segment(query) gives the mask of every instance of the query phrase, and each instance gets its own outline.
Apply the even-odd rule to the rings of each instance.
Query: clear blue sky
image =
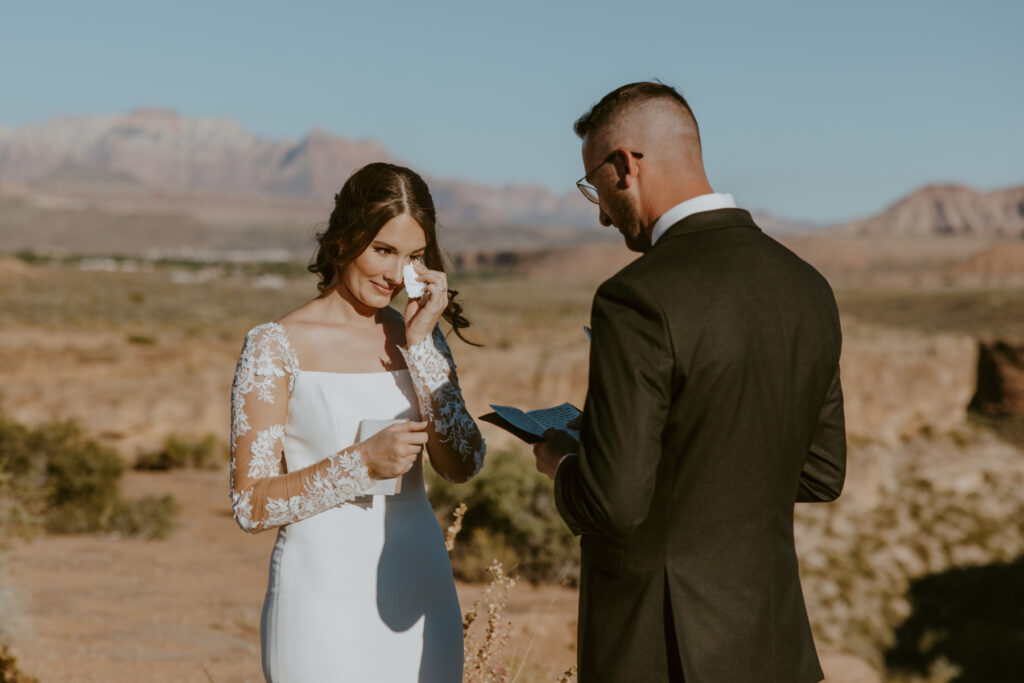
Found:
[[[703,130],[706,162],[713,187],[733,193],[742,205],[797,219],[828,222],[874,213],[912,189],[934,182],[957,182],[985,190],[1024,184],[1024,3],[1020,0],[805,1],[709,0],[702,2],[436,1],[362,2],[94,1],[0,0],[0,124],[11,128],[62,114],[117,113],[143,106],[169,107],[189,115],[232,117],[263,137],[297,139],[315,125],[352,138],[374,138],[415,168],[437,177],[455,177],[491,184],[530,183],[565,192],[582,173],[572,121],[603,94],[622,83],[655,77],[678,87],[691,102]]]

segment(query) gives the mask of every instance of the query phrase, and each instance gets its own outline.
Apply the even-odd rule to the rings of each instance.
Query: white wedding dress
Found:
[[[450,352],[440,333],[403,352],[409,369],[369,373],[336,373],[301,370],[284,326],[271,322],[249,331],[239,360],[232,392],[232,502],[237,523],[249,532],[278,527],[261,621],[261,640],[265,678],[275,683],[356,681],[458,683],[462,680],[463,649],[461,615],[443,535],[424,492],[422,456],[402,480],[400,493],[392,496],[365,495],[374,484],[354,442],[361,419],[430,419],[439,435],[479,471],[485,445],[462,400]]]

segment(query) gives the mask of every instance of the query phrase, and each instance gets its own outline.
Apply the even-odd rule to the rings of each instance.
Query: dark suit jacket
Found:
[[[793,527],[794,502],[835,500],[845,476],[845,433],[838,365],[841,341],[838,313],[831,288],[816,270],[762,232],[745,210],[727,209],[692,214],[670,228],[646,253],[600,286],[593,303],[589,387],[583,417],[580,454],[562,460],[555,482],[558,510],[572,529],[583,536],[578,649],[580,683],[684,680],[688,683],[798,683],[822,679],[799,582]]]

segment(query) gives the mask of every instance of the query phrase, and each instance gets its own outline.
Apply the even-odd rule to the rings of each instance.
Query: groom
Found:
[[[671,681],[726,683],[802,683],[822,679],[803,600],[794,545],[793,512],[796,501],[833,501],[840,493],[845,475],[845,435],[839,371],[840,326],[832,291],[819,273],[760,230],[747,211],[736,208],[731,195],[714,193],[704,173],[697,122],[682,95],[659,83],[634,83],[615,89],[576,122],[586,174],[577,184],[598,207],[601,224],[618,227],[630,249],[644,254],[599,287],[593,302],[589,385],[578,444],[563,432],[551,432],[535,449],[538,469],[554,478],[558,511],[582,541],[578,658],[580,683]]]

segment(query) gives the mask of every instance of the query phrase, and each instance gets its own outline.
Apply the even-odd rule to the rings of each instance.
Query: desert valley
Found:
[[[261,140],[230,120],[196,119],[146,109],[125,116],[71,117],[0,133],[0,413],[10,433],[73,419],[84,438],[114,451],[127,470],[118,484],[125,500],[171,496],[176,514],[159,532],[47,533],[40,519],[27,519],[24,533],[7,535],[0,559],[0,645],[8,645],[22,673],[42,681],[259,681],[259,619],[273,534],[246,535],[231,520],[225,455],[234,365],[246,331],[312,298],[316,286],[305,268],[340,181],[366,161],[391,158],[383,147],[315,132],[297,143]],[[797,508],[796,537],[806,598],[828,682],[949,681],[964,671],[986,681],[986,662],[1021,661],[1019,607],[999,609],[1000,596],[1019,596],[1024,552],[1024,234],[1024,186],[987,192],[948,185],[923,187],[876,215],[840,225],[815,227],[755,212],[762,228],[824,273],[836,291],[843,322],[842,372],[850,453],[847,486],[838,503]],[[567,401],[583,405],[589,349],[582,331],[596,285],[634,258],[580,196],[527,187],[494,188],[462,181],[429,178],[437,199],[453,287],[461,293],[479,348],[453,343],[464,393],[475,416],[493,402],[535,409]],[[494,680],[555,681],[575,662],[575,570],[571,536],[537,518],[533,536],[481,503],[499,495],[480,484],[467,495],[466,527],[453,554],[464,609],[489,599],[484,565],[497,558],[518,583],[509,589],[500,621],[507,639]],[[524,444],[486,424],[494,481],[512,477],[538,517],[554,508]],[[170,449],[169,441],[205,455],[164,467],[134,467]],[[433,492],[443,527],[456,497],[437,481]],[[0,475],[0,512],[8,519],[17,499]],[[0,434],[0,458],[15,441]]]

